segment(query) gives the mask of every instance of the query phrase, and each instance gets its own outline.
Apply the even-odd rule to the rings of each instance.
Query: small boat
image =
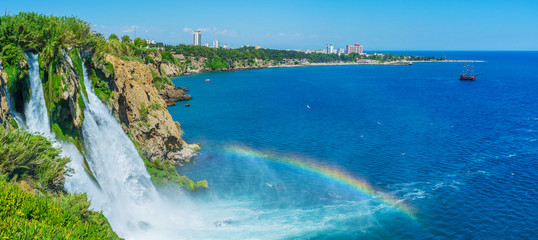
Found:
[[[186,107],[190,107],[190,104],[186,103],[188,104],[185,104]]]
[[[209,82],[211,80],[209,79],[205,79],[206,82]]]
[[[469,66],[469,64],[465,65],[464,66],[463,72],[460,75],[459,80],[468,80],[472,81],[477,79],[475,78],[479,75],[475,76],[473,70],[473,66],[472,62]]]

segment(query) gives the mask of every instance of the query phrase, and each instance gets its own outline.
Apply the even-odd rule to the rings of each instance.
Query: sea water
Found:
[[[471,59],[488,61],[474,64],[475,72],[481,74],[476,81],[458,81],[464,63],[416,63],[411,66],[387,66],[367,65],[282,68],[199,74],[174,78],[175,85],[189,88],[193,97],[188,108],[182,102],[168,108],[173,118],[181,123],[186,141],[201,143],[202,150],[194,163],[178,169],[193,180],[207,179],[211,189],[193,194],[189,197],[199,204],[201,213],[214,217],[211,236],[239,236],[243,238],[422,239],[529,239],[538,235],[538,102],[538,52],[418,52],[417,55],[446,56],[450,59]],[[340,172],[367,185],[362,189],[337,177]],[[404,210],[383,200],[387,196],[409,209]],[[309,169],[309,166],[323,166],[333,173]]]

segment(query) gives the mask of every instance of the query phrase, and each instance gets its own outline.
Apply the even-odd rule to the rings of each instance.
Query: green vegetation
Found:
[[[147,169],[151,177],[152,182],[162,187],[168,187],[172,186],[176,184],[188,190],[193,191],[200,189],[205,189],[209,188],[206,180],[202,180],[197,182],[196,183],[189,179],[185,176],[180,176],[177,172],[173,165],[163,162],[159,159],[155,159],[152,163],[147,160],[144,160]]]
[[[154,81],[154,85],[157,90],[159,90],[164,89],[165,85],[170,84],[172,84],[171,80],[168,77],[159,75],[159,74],[153,71],[152,72],[152,76]]]
[[[98,78],[94,69],[90,69],[88,74],[91,81],[94,86],[94,92],[102,101],[106,103],[109,102],[110,98],[112,94],[112,90],[110,90],[108,83],[104,81],[99,79],[99,76]]]
[[[0,239],[118,239],[117,235],[113,232],[105,217],[100,213],[89,210],[90,203],[88,202],[85,194],[69,194],[63,191],[64,176],[72,171],[65,166],[70,160],[60,156],[60,150],[54,147],[45,137],[16,130],[6,130],[0,127],[0,220]]]
[[[170,52],[163,51],[165,52],[161,52],[162,61],[165,62],[167,62],[175,64],[179,64],[178,58],[177,60]]]
[[[206,67],[210,68],[213,70],[222,69],[226,69],[230,67],[230,64],[227,62],[222,58],[217,57],[215,58],[209,59],[209,60],[205,62]],[[255,62],[251,59],[252,61],[253,64]]]
[[[149,119],[148,120],[148,116],[149,112],[147,107],[143,101],[140,105],[139,113],[140,115],[140,120],[145,123],[147,123]]]
[[[124,35],[123,37],[122,35],[121,41],[124,43],[130,42],[131,40],[129,36],[128,35]]]
[[[119,37],[115,34],[113,33],[109,36],[108,40],[111,41],[119,41]]]
[[[251,67],[256,65],[255,59],[262,60],[266,62],[270,61],[274,64],[278,64],[285,59],[305,59],[309,62],[314,63],[343,62],[355,62],[361,59],[372,60],[376,60],[382,62],[402,60],[420,61],[437,60],[444,60],[446,57],[428,57],[388,54],[370,55],[368,56],[355,53],[338,55],[336,54],[312,53],[307,53],[290,50],[264,49],[257,49],[254,47],[244,47],[236,49],[211,48],[200,46],[195,46],[181,44],[177,46],[166,46],[166,51],[180,53],[188,57],[195,57],[196,62],[202,57],[207,59],[206,63],[206,67],[213,69],[211,70],[225,69],[233,65],[234,62],[241,61],[246,61]],[[291,63],[298,64],[299,62],[295,60]],[[185,62],[190,65],[190,59]],[[167,53],[164,52],[160,54],[163,56]]]
[[[90,203],[88,202],[85,194],[78,194],[74,195],[66,194],[59,196],[39,196],[22,190],[19,186],[9,183],[4,179],[0,177],[0,220],[0,239],[119,239],[112,230],[107,220],[102,214],[89,210]]]
[[[150,105],[150,110],[161,110],[162,108],[162,106],[157,102],[152,102],[151,107]]]
[[[6,130],[0,127],[0,173],[4,175],[9,181],[25,181],[34,188],[42,192],[51,191],[63,191],[63,184],[65,175],[70,172],[65,166],[69,161],[69,159],[60,157],[60,150],[53,147],[51,143],[44,137],[39,135],[32,135],[26,132],[20,132],[17,130]]]
[[[21,64],[25,59],[23,50],[20,46],[10,43],[2,46],[1,51],[1,57],[2,63],[4,70],[8,76],[7,86],[8,90],[13,98],[17,100],[15,105],[16,111],[22,111],[24,102],[27,102],[30,98],[31,93],[30,84],[28,78],[28,73],[27,69],[23,69]]]
[[[64,17],[48,16],[30,12],[22,12],[14,16],[6,15],[0,17],[0,46],[2,49],[7,45],[14,44],[26,50],[39,52],[43,60],[45,67],[54,59],[61,55],[61,50],[70,47],[79,47],[88,45],[91,40],[88,36],[90,31],[90,25],[87,23],[75,17]]]
[[[82,59],[81,59],[77,48],[73,48],[69,53],[69,57],[71,58],[75,71],[77,74],[79,78],[79,83],[81,86],[83,94],[87,97],[87,92],[86,87],[84,83],[84,79],[83,68],[82,63],[83,65]]]

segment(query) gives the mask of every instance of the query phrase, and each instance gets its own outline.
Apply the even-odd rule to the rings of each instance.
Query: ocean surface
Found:
[[[192,198],[208,205],[198,211],[210,211],[215,218],[213,231],[222,232],[222,238],[266,239],[537,239],[538,230],[538,52],[402,52],[428,56],[446,56],[450,59],[471,59],[488,61],[474,64],[475,71],[481,74],[476,81],[458,81],[464,63],[417,63],[411,66],[334,66],[279,68],[190,75],[172,79],[176,85],[189,88],[193,99],[169,108],[172,118],[180,122],[187,142],[201,144],[202,150],[194,162],[179,169],[180,173],[196,180],[208,179],[210,190],[193,194]]]

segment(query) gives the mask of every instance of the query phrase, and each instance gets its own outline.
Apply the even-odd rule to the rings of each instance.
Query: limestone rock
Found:
[[[165,74],[169,77],[176,76],[180,75],[182,72],[177,65],[170,63],[166,62],[161,64],[161,68]]]
[[[10,114],[8,102],[6,90],[8,76],[7,75],[3,70],[4,69],[0,69],[0,125],[2,125],[5,123],[9,123],[11,120],[11,114]]]
[[[165,101],[168,107],[169,106],[175,106],[177,101],[183,101],[187,100],[192,99],[192,97],[184,92],[183,89],[174,85],[166,85],[163,90],[159,90],[159,93],[161,96]]]
[[[142,153],[148,160],[152,161],[157,158],[164,160],[182,161],[190,154],[179,154],[184,144],[180,129],[175,122],[166,108],[167,104],[159,94],[154,86],[151,70],[144,64],[137,62],[124,60],[107,54],[106,60],[112,64],[114,68],[114,76],[111,80],[115,87],[111,102],[108,104],[112,112],[115,116],[122,124],[125,132],[129,133],[133,140],[137,142]]]

